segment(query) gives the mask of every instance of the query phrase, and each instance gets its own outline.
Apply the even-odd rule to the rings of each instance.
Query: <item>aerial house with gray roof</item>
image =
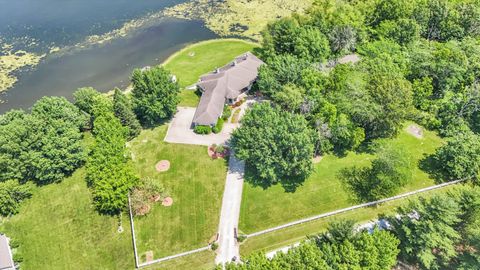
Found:
[[[219,118],[222,116],[223,110],[225,104],[233,104],[242,98],[256,80],[258,76],[258,68],[265,63],[249,52],[235,58],[233,62],[210,73],[202,76],[197,84],[197,88],[202,92],[201,98],[192,121],[194,126],[199,125],[214,126]]]

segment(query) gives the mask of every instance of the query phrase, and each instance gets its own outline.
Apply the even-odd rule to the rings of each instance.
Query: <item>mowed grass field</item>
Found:
[[[124,233],[117,233],[118,219],[114,217],[99,215],[92,206],[90,190],[86,186],[84,169],[79,169],[71,177],[64,179],[61,183],[35,188],[32,198],[23,203],[19,214],[8,219],[4,219],[0,226],[0,230],[20,244],[19,250],[24,259],[21,265],[21,269],[50,270],[57,269],[61,270],[70,269],[134,269],[134,261],[129,221],[124,214],[122,221]]]
[[[197,82],[200,76],[210,72],[232,61],[236,57],[246,52],[251,51],[259,45],[254,43],[237,39],[215,39],[194,44],[184,48],[167,59],[163,64],[172,74],[176,75],[182,89]],[[199,98],[195,91],[183,89],[180,96],[181,100],[180,106],[187,106],[194,107],[198,104]]]
[[[352,199],[349,193],[345,191],[341,182],[337,177],[340,170],[346,167],[356,165],[360,166],[369,165],[374,158],[373,154],[363,153],[359,154],[351,152],[346,156],[341,158],[333,155],[325,156],[320,163],[315,164],[315,171],[295,193],[286,193],[279,184],[265,190],[245,183],[243,192],[241,214],[239,225],[239,229],[245,233],[251,233],[303,218],[343,208],[357,204]],[[442,144],[442,140],[433,132],[424,130],[424,137],[420,140],[403,130],[397,138],[383,141],[403,149],[417,161],[421,160],[425,154],[432,153]],[[435,184],[428,174],[420,170],[417,165],[413,173],[413,180],[401,190],[401,193],[433,185]]]
[[[135,139],[129,143],[135,166],[140,177],[149,177],[162,183],[166,190],[167,194],[173,198],[173,205],[169,207],[163,207],[159,201],[147,216],[134,217],[138,249],[140,258],[145,259],[145,251],[153,251],[154,259],[206,246],[210,238],[215,235],[217,231],[227,166],[223,159],[213,160],[207,156],[207,146],[197,146],[165,143],[163,140],[167,130],[167,124],[151,130],[145,130]],[[156,163],[161,160],[169,160],[171,165],[169,170],[165,172],[157,172],[155,168]]]

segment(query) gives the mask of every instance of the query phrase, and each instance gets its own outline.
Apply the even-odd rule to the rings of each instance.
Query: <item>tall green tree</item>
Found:
[[[376,152],[377,158],[372,161],[371,167],[361,167],[355,166],[342,170],[339,176],[344,183],[347,189],[351,191],[354,196],[358,201],[365,202],[378,200],[387,197],[395,195],[401,187],[405,186],[412,178],[413,163],[409,157],[410,155],[403,150],[389,146],[380,145]]]
[[[480,162],[480,140],[479,136],[469,131],[459,133],[455,136],[448,139],[446,144],[438,149],[437,150],[433,157],[439,171],[445,181],[448,181],[462,179],[469,179],[479,184]]]
[[[264,65],[259,68],[259,71],[257,83],[259,89],[265,96],[272,97],[283,90],[285,85],[289,84],[293,84],[298,86],[302,86],[302,75],[304,71],[308,67],[308,63],[303,60],[300,60],[293,56],[289,55],[273,56],[268,63],[268,65]]]
[[[396,263],[396,259],[399,252],[398,247],[399,241],[391,232],[374,230],[372,234],[365,231],[359,232],[355,232],[352,227],[348,227],[342,227],[342,229],[350,229],[341,235],[348,238],[343,238],[330,228],[326,233],[321,235],[329,236],[335,233],[338,237],[328,239],[326,238],[321,240],[317,237],[310,237],[310,240],[302,242],[299,246],[289,249],[287,253],[279,252],[272,259],[268,259],[263,253],[255,253],[244,259],[242,263],[231,263],[226,265],[226,269],[232,270],[241,269],[247,270],[262,269],[328,269],[336,270],[345,269],[364,269],[387,270],[391,269]],[[222,265],[216,268],[221,269]]]
[[[131,139],[139,135],[141,130],[141,126],[139,122],[136,117],[135,113],[133,111],[131,103],[128,97],[124,94],[117,88],[114,90],[113,103],[113,109],[116,117],[119,118],[123,126],[128,128],[129,132],[128,138]]]
[[[88,184],[92,189],[94,207],[101,213],[114,215],[120,213],[120,211],[126,207],[128,200],[128,193],[135,185],[138,179],[133,170],[125,144],[126,142],[127,130],[123,127],[118,119],[111,112],[99,115],[95,118],[94,127],[95,142],[87,163],[87,174],[86,179]]]
[[[443,195],[437,195],[430,199],[420,198],[419,200],[411,201],[408,205],[399,207],[397,210],[398,215],[388,217],[387,219],[391,225],[391,229],[400,240],[401,258],[411,263],[419,263],[422,268],[429,269],[441,269],[446,267],[450,262],[450,260],[457,256],[456,245],[459,241],[461,236],[456,227],[460,221],[459,217],[461,213],[459,205],[453,198]]]
[[[255,184],[266,188],[272,185],[279,183],[288,191],[294,192],[297,187],[303,183],[313,170],[312,159],[314,147],[312,138],[313,134],[306,121],[302,116],[282,111],[281,109],[272,107],[269,103],[255,104],[246,114],[242,120],[242,126],[235,130],[232,135],[232,144],[236,157],[245,161],[248,167],[251,168],[254,174],[254,179],[249,180]]]
[[[79,129],[85,124],[85,117],[79,110],[64,98],[46,97],[34,103],[31,114],[27,114],[21,111],[14,111],[7,113],[0,118],[0,166],[3,170],[0,174],[0,180],[16,179],[22,181],[32,180],[39,184],[45,184],[53,182],[57,182],[83,164],[86,154],[82,141],[82,134]]]
[[[172,75],[160,65],[159,67],[154,67],[148,70],[142,71],[138,69],[134,70],[132,77],[132,82],[133,86],[132,95],[133,109],[141,123],[148,126],[156,124],[163,120],[168,119],[174,115],[179,101],[178,95],[180,91],[178,83],[172,81]]]

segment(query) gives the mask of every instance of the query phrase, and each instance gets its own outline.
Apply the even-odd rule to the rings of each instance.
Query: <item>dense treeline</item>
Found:
[[[289,269],[367,269],[390,270],[396,263],[396,259],[399,253],[398,245],[400,241],[391,233],[386,231],[374,230],[372,234],[367,231],[354,232],[354,222],[350,221],[341,221],[330,224],[327,232],[314,236],[310,236],[308,240],[302,243],[297,247],[289,249],[287,253],[281,252],[271,259],[269,259],[262,253],[257,253],[246,258],[242,264],[227,264],[225,268],[229,270],[242,269],[246,270],[269,269],[274,270]]]
[[[422,198],[412,201],[408,205],[397,208],[397,216],[390,216],[386,218],[391,225],[390,229],[400,240],[400,259],[413,265],[417,265],[423,269],[478,269],[480,262],[480,188],[463,187],[448,193],[434,196],[429,199]]]
[[[420,198],[411,201],[407,204],[397,208],[394,215],[383,217],[388,228],[359,231],[355,230],[353,221],[341,221],[330,224],[327,231],[321,234],[309,237],[297,247],[289,249],[287,253],[279,253],[271,259],[267,258],[263,252],[255,253],[243,259],[241,264],[232,263],[227,265],[226,269],[365,269],[391,269],[397,264],[397,260],[412,266],[416,269],[478,269],[480,262],[480,187],[465,186],[448,192],[435,195],[430,198]]]
[[[277,107],[289,114],[300,115],[307,121],[313,143],[315,155],[333,153],[341,155],[348,151],[355,150],[364,143],[369,143],[378,138],[396,137],[406,120],[412,120],[430,129],[437,130],[442,136],[451,137],[449,145],[441,149],[432,160],[438,163],[428,165],[439,181],[464,178],[477,179],[480,167],[478,137],[480,121],[480,87],[478,83],[480,76],[480,0],[451,1],[447,0],[418,0],[414,1],[398,0],[346,1],[318,0],[305,15],[296,15],[273,22],[263,32],[262,46],[257,52],[267,64],[261,67],[256,87],[258,91],[270,100],[273,107]],[[259,178],[269,174],[272,179],[286,177],[288,173],[279,173],[272,178],[269,169],[256,169]],[[384,197],[398,189],[396,185],[376,194],[365,194],[372,198]],[[356,170],[356,177],[374,183],[375,177],[361,170]],[[234,145],[236,152],[253,151],[252,146]],[[257,157],[249,156],[245,161],[252,166],[261,162]],[[395,171],[377,167],[388,173],[388,178],[395,179]],[[451,164],[444,170],[439,170],[439,161]],[[282,151],[304,142],[292,143]],[[298,179],[298,186],[309,174],[304,174],[304,179]],[[306,165],[297,165],[300,172]],[[298,157],[306,162],[310,157]],[[386,185],[393,181],[379,181]],[[455,142],[455,137],[465,138]]]
[[[29,113],[21,110],[12,110],[0,116],[0,215],[6,216],[17,213],[20,203],[32,195],[32,182],[38,185],[42,185],[60,181],[87,162],[87,183],[92,190],[94,205],[99,212],[109,214],[117,214],[126,206],[127,194],[136,184],[137,178],[129,161],[129,155],[126,148],[126,141],[138,135],[142,129],[138,119],[149,119],[146,124],[151,125],[171,116],[178,101],[178,84],[171,81],[171,75],[160,66],[144,72],[136,70],[133,76],[135,94],[131,97],[116,89],[112,98],[102,94],[91,88],[81,88],[74,93],[74,104],[62,97],[45,97],[36,102]],[[94,141],[91,148],[84,139],[84,132],[92,131]]]

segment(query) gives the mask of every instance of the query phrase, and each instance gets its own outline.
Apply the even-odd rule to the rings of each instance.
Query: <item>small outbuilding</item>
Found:
[[[9,238],[2,234],[0,234],[0,270],[15,270],[15,267],[11,250],[9,244]]]
[[[200,125],[214,126],[219,118],[222,116],[223,110],[225,104],[232,104],[240,100],[251,87],[258,77],[258,68],[265,63],[248,51],[247,53],[235,58],[233,62],[210,73],[202,76],[197,84],[197,88],[202,92],[201,98],[196,110],[193,120],[193,126]]]

